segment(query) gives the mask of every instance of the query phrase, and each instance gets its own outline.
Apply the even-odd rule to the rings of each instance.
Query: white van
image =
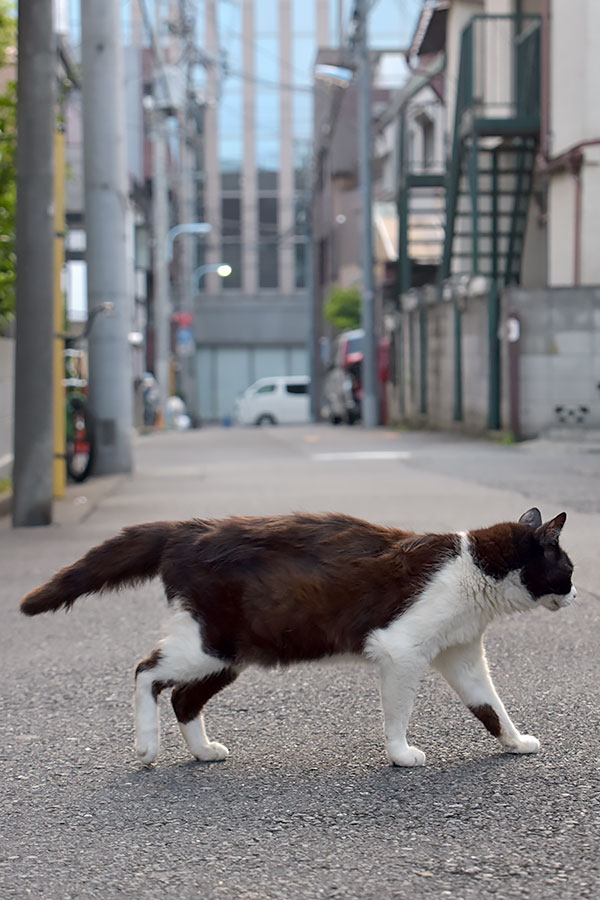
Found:
[[[310,380],[308,376],[277,376],[260,379],[246,389],[235,401],[233,419],[239,425],[264,425],[308,423],[310,419],[310,397],[309,392]]]

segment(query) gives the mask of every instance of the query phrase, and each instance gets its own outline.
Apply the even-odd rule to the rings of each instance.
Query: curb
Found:
[[[64,498],[53,501],[52,524],[61,526],[80,523],[94,511],[103,499],[114,492],[126,475],[115,475],[111,476],[99,476],[92,478],[81,484],[68,484]],[[12,493],[2,493],[0,497],[0,520],[10,515],[12,508]]]

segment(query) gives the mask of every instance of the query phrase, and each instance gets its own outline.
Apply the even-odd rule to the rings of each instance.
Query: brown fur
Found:
[[[384,627],[410,605],[437,569],[460,551],[459,539],[455,534],[419,535],[371,524],[347,515],[296,515],[267,518],[233,518],[220,521],[198,520],[176,523],[161,522],[127,528],[54,576],[48,584],[27,595],[20,606],[27,616],[72,605],[78,596],[138,582],[161,575],[169,602],[176,599],[201,623],[206,649],[227,661],[269,665],[314,659],[331,654],[360,652],[366,635],[375,628]]]

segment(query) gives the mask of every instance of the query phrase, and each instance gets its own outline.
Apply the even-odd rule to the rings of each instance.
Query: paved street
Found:
[[[71,489],[57,509],[55,526],[14,532],[0,519],[0,653],[3,664],[0,892],[1,898],[239,898],[257,900],[309,898],[545,898],[582,898],[600,895],[600,812],[598,662],[600,639],[600,446],[534,443],[509,447],[439,435],[318,426],[253,430],[209,428],[186,434],[165,433],[136,439],[136,473],[130,478],[97,479]],[[415,530],[457,530],[515,518],[534,504],[546,518],[565,509],[569,513],[563,543],[574,559],[578,604],[553,616],[545,611],[496,623],[487,636],[488,657],[498,690],[519,728],[539,736],[543,750],[535,757],[506,756],[433,672],[422,683],[412,720],[410,739],[428,753],[425,769],[395,770],[385,762],[377,685],[371,669],[357,664],[303,666],[276,672],[249,671],[207,707],[208,735],[227,744],[232,754],[225,763],[201,764],[190,761],[165,695],[161,700],[163,742],[157,766],[144,770],[133,753],[131,702],[134,664],[154,647],[165,608],[158,585],[80,600],[71,614],[26,619],[17,611],[20,596],[125,524],[163,518],[335,510]]]

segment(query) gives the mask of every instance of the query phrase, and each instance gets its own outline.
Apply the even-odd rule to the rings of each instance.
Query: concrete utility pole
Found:
[[[192,166],[192,153],[188,141],[188,132],[187,117],[190,102],[187,98],[183,113],[180,117],[180,179],[179,183],[180,199],[180,217],[182,222],[192,222],[196,217],[194,190],[194,178]],[[193,237],[187,235],[182,242],[179,274],[180,278],[180,292],[179,299],[181,312],[194,315],[194,292],[192,288],[192,274],[194,270],[194,260],[195,242]],[[196,394],[196,356],[195,347],[191,355],[179,357],[180,382],[181,390],[184,396],[188,412],[195,424],[198,418]],[[189,89],[190,75],[188,66],[187,84]]]
[[[165,401],[169,395],[170,379],[170,314],[167,252],[168,230],[168,194],[166,178],[166,138],[165,115],[156,105],[152,113],[153,119],[153,231],[154,245],[153,249],[154,345],[155,376],[157,380],[160,393],[160,409],[164,416]]]
[[[362,204],[362,254],[363,285],[361,315],[364,332],[364,354],[362,368],[362,419],[364,427],[376,427],[379,423],[377,388],[377,336],[376,332],[373,263],[372,182],[371,71],[368,46],[367,23],[369,0],[356,0],[355,13],[355,46],[357,55],[359,152],[359,182]]]
[[[53,0],[40,0],[36,3],[20,3],[18,11],[18,122],[16,247],[17,257],[14,463],[13,478],[13,526],[18,527],[50,524],[52,517],[53,477],[53,313],[54,225],[53,205],[55,116],[56,112],[56,43],[53,18]]]
[[[82,0],[82,67],[85,181],[85,213],[87,244],[88,316],[104,301],[113,303],[112,315],[97,317],[89,336],[89,367],[90,405],[94,426],[95,450],[93,470],[96,475],[131,471],[132,465],[133,388],[131,358],[128,336],[132,314],[131,280],[127,276],[128,179],[126,155],[124,89],[120,10],[120,0]]]

